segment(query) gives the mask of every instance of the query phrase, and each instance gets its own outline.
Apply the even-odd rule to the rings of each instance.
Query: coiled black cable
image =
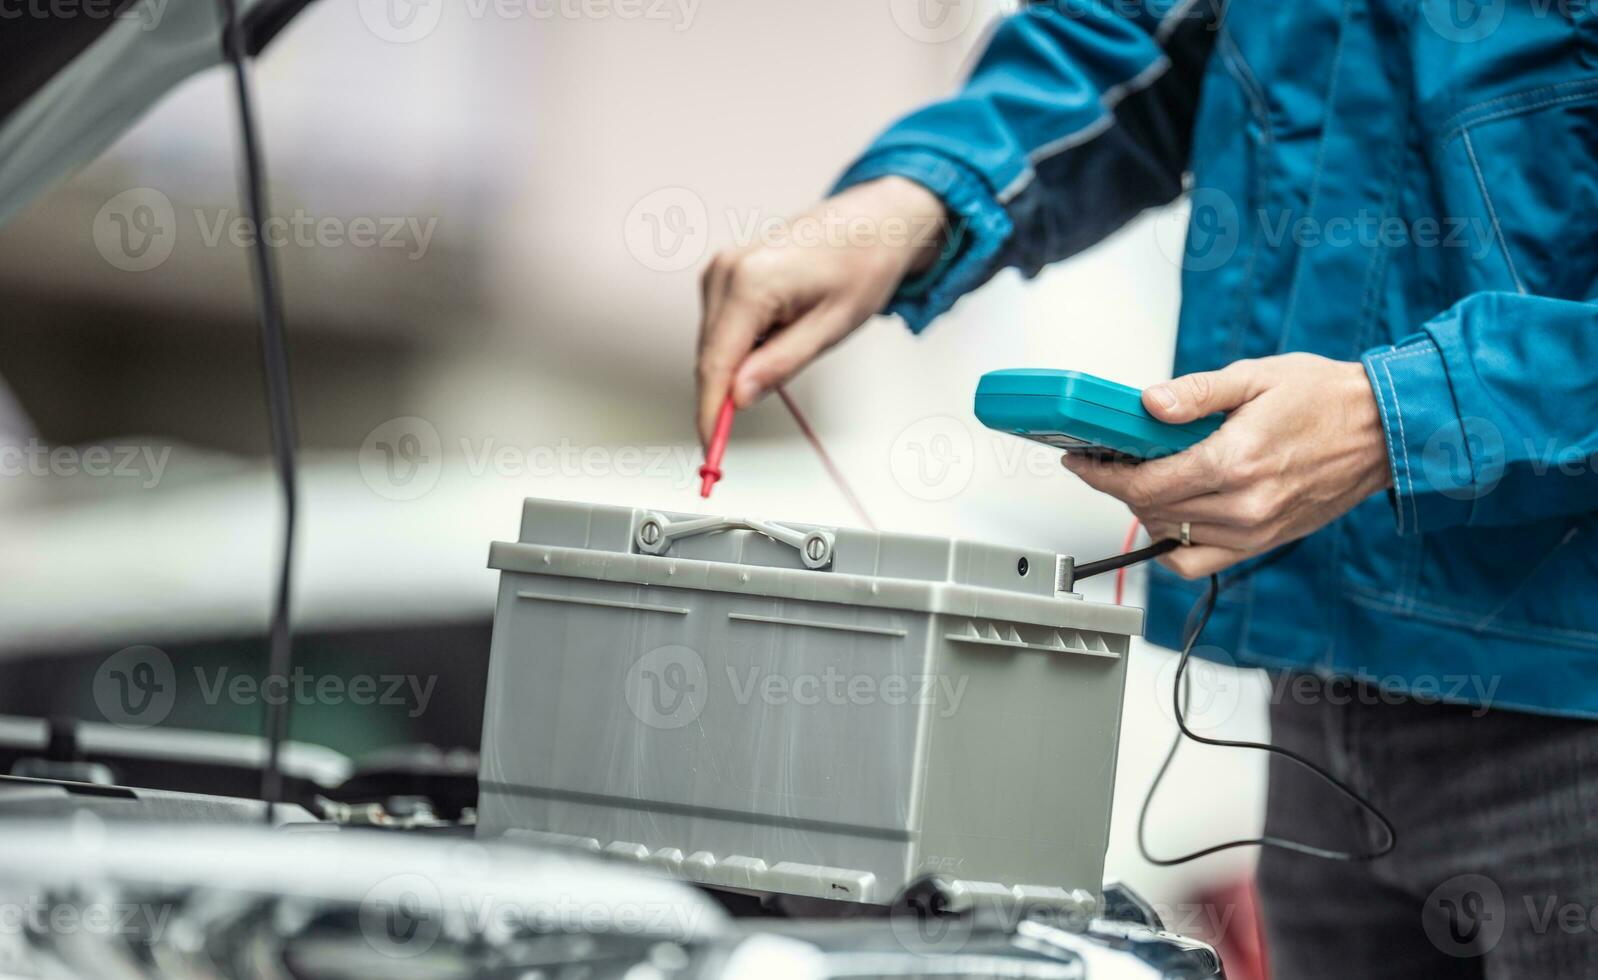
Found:
[[[1218,739],[1194,733],[1187,725],[1185,714],[1190,688],[1184,682],[1194,646],[1211,618],[1221,591],[1289,555],[1299,543],[1294,542],[1222,582],[1219,576],[1211,575],[1206,593],[1190,612],[1173,684],[1173,708],[1178,730],[1140,806],[1137,827],[1137,842],[1140,855],[1150,863],[1164,868],[1183,864],[1226,850],[1253,846],[1270,847],[1332,861],[1359,862],[1374,860],[1390,853],[1397,844],[1396,830],[1386,816],[1368,799],[1313,760],[1281,746],[1245,740]],[[1171,858],[1157,857],[1149,850],[1146,839],[1147,818],[1154,798],[1173,761],[1184,737],[1205,745],[1261,751],[1290,760],[1318,776],[1325,783],[1370,816],[1382,833],[1382,842],[1374,848],[1366,851],[1349,851],[1326,848],[1270,835],[1226,841]]]
[[[1212,616],[1221,591],[1289,555],[1300,542],[1293,542],[1223,581],[1216,575],[1210,575],[1208,590],[1188,616],[1173,685],[1173,708],[1178,730],[1141,804],[1137,825],[1137,841],[1140,854],[1149,863],[1163,867],[1176,866],[1226,850],[1251,846],[1272,847],[1323,859],[1347,862],[1374,860],[1393,851],[1398,837],[1390,821],[1373,803],[1317,763],[1289,749],[1267,743],[1212,738],[1195,733],[1187,726],[1186,711],[1190,688],[1184,682],[1194,646]],[[1147,819],[1154,798],[1173,761],[1184,737],[1201,744],[1261,751],[1288,759],[1312,772],[1371,817],[1382,832],[1382,844],[1368,851],[1346,851],[1324,848],[1270,835],[1227,841],[1172,858],[1160,858],[1151,853],[1146,842]],[[1176,540],[1164,540],[1142,549],[1076,566],[1074,581],[1138,563],[1166,554],[1180,545]]]

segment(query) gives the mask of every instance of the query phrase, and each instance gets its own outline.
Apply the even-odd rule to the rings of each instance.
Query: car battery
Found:
[[[1050,551],[887,532],[528,499],[517,541],[492,544],[489,564],[501,571],[487,688],[480,768],[479,833],[584,847],[715,887],[888,905],[915,880],[934,875],[945,888],[1034,902],[1089,903],[1099,896],[1109,826],[1129,637],[1142,630],[1141,610],[1085,601],[1068,592],[1072,559]]]

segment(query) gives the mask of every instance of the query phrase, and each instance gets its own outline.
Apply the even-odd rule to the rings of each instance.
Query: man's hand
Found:
[[[1158,560],[1188,579],[1206,576],[1320,529],[1390,483],[1389,463],[1376,400],[1362,364],[1297,353],[1235,363],[1219,371],[1191,374],[1145,390],[1143,405],[1162,422],[1186,423],[1218,411],[1230,413],[1218,432],[1181,454],[1141,463],[1096,462],[1080,455],[1066,455],[1063,464],[1090,485],[1125,502],[1155,540],[1180,537],[1180,523],[1189,521],[1192,547],[1178,548]]]
[[[851,187],[792,222],[792,232],[783,243],[718,252],[702,276],[702,317],[698,357],[698,427],[702,443],[708,443],[717,414],[730,389],[737,406],[743,409],[845,337],[883,307],[903,279],[929,267],[936,258],[947,217],[940,199],[919,185],[903,178],[887,177]]]

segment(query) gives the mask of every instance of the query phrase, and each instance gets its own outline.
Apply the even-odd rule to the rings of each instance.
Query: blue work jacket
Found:
[[[1072,0],[1029,7],[1001,21],[962,90],[895,123],[846,171],[838,186],[899,174],[937,193],[954,219],[953,245],[932,272],[902,286],[889,307],[917,331],[1005,266],[1029,275],[1094,243],[1144,210],[1192,194],[1174,374],[1218,368],[1236,360],[1299,350],[1364,364],[1381,412],[1393,490],[1373,497],[1226,593],[1202,640],[1212,659],[1362,678],[1420,696],[1598,718],[1598,308],[1591,303],[1598,280],[1598,8],[1583,0]],[[1148,637],[1173,646],[1201,586],[1157,569],[1150,585]]]

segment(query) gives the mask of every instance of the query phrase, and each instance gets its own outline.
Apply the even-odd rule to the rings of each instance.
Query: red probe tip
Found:
[[[735,412],[734,402],[730,393],[720,409],[710,443],[707,447],[705,463],[699,471],[702,478],[701,497],[708,498],[714,485],[722,478],[720,464],[729,440]]]

